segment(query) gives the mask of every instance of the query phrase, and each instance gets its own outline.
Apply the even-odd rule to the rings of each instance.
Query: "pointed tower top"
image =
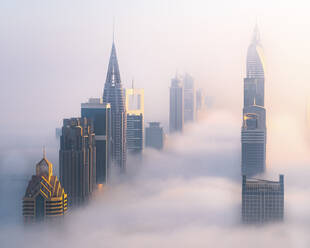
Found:
[[[256,21],[255,27],[253,33],[253,35],[252,42],[256,44],[260,43],[260,34],[257,22]]]
[[[118,62],[116,53],[116,49],[113,41],[110,57],[105,84],[103,94],[103,103],[109,103],[111,104],[111,108],[114,112],[114,110],[123,112],[125,107],[124,106],[124,101],[122,93],[123,89],[122,87],[120,74]]]

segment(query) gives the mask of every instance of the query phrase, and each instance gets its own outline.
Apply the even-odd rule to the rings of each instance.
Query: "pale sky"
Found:
[[[241,115],[246,52],[256,20],[259,26],[267,64],[266,91],[266,102],[268,122],[273,114],[288,110],[302,120],[306,95],[310,78],[309,63],[310,52],[308,48],[310,41],[309,29],[310,21],[308,14],[309,5],[307,1],[255,1],[157,0],[103,1],[65,0],[44,1],[34,0],[23,1],[11,0],[0,2],[0,28],[2,35],[0,41],[0,80],[1,84],[0,103],[2,115],[1,135],[12,135],[30,136],[35,133],[43,135],[54,135],[54,128],[60,126],[64,117],[80,116],[80,103],[91,97],[101,96],[104,85],[112,38],[113,18],[116,23],[116,44],[123,85],[129,87],[134,77],[136,87],[143,87],[145,91],[145,113],[146,121],[157,121],[167,122],[170,79],[178,72],[188,72],[193,76],[198,87],[202,87],[213,101],[215,107],[231,110],[237,115]]]

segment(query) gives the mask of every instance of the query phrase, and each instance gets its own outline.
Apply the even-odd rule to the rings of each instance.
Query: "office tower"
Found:
[[[196,93],[195,89],[194,80],[189,74],[185,74],[183,78],[184,96],[184,122],[191,122],[195,121],[196,117]]]
[[[55,133],[56,138],[59,139],[61,137],[62,133],[61,134],[62,130],[61,128],[56,128]]]
[[[60,141],[59,161],[60,173],[60,180],[68,196],[69,206],[75,206],[86,203],[95,187],[96,179],[96,154],[95,137],[92,122],[86,118],[72,118],[63,120],[62,135]]]
[[[279,181],[271,181],[248,178],[245,176],[243,176],[242,187],[242,219],[244,223],[262,223],[278,221],[282,221],[284,216],[284,175],[279,175]]]
[[[181,81],[177,76],[171,80],[170,95],[170,110],[169,114],[170,116],[169,121],[170,133],[177,132],[181,132],[183,131],[184,121],[184,97],[183,86]]]
[[[111,150],[111,109],[110,104],[103,104],[102,98],[91,98],[88,103],[81,103],[81,114],[82,118],[86,117],[93,122],[94,130],[95,134],[96,152],[96,184],[107,184],[110,172]]]
[[[67,209],[67,195],[61,185],[57,177],[58,176],[53,176],[53,167],[52,163],[47,160],[44,153],[42,160],[36,165],[36,175],[33,175],[31,180],[29,182],[23,200],[23,214],[25,223],[29,223],[42,221],[49,220],[55,220],[61,218],[66,213]]]
[[[113,41],[106,79],[103,96],[103,101],[105,104],[110,103],[111,107],[111,115],[112,119],[111,123],[112,145],[112,159],[121,172],[126,172],[126,116],[126,110],[124,104],[123,90],[121,81],[118,62],[116,52],[114,41]]]
[[[147,148],[148,147],[154,148],[159,150],[163,149],[165,138],[164,131],[162,127],[160,127],[160,123],[158,122],[150,122],[149,125],[150,126],[146,128],[146,140],[145,144]]]
[[[127,149],[130,153],[135,154],[139,154],[143,151],[144,143],[144,89],[135,89],[132,85],[132,88],[124,91],[126,111],[127,115],[127,131],[126,135]]]
[[[252,176],[259,173],[264,173],[266,166],[266,111],[264,107],[264,63],[262,55],[262,49],[259,36],[258,28],[256,26],[252,41],[248,49],[247,56],[247,75],[244,81],[244,97],[243,120],[241,140],[242,142],[242,175]]]
[[[196,93],[196,110],[195,108],[196,114],[196,119],[198,120],[202,119],[203,114],[205,110],[205,94],[203,90],[203,89],[199,88],[201,89],[197,89],[195,95]]]

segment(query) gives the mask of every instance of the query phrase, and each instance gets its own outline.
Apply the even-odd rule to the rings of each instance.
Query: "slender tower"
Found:
[[[116,166],[118,166],[121,172],[125,172],[126,168],[126,111],[124,103],[123,90],[120,75],[118,62],[116,52],[114,38],[111,52],[106,79],[103,96],[103,103],[106,104],[110,103],[111,107],[111,115],[112,123],[111,121],[112,151],[112,160]]]
[[[244,97],[243,120],[241,140],[242,140],[242,175],[251,176],[264,172],[266,168],[266,111],[264,105],[264,93],[265,73],[263,56],[258,27],[256,25],[252,40],[247,52],[247,74],[244,80]]]
[[[171,80],[170,95],[170,106],[169,119],[169,123],[170,133],[178,132],[182,132],[183,131],[184,121],[184,94],[182,82],[180,78],[176,75],[176,77]]]

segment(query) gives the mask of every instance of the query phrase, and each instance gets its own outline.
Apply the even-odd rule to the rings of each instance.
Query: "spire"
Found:
[[[119,68],[116,52],[115,44],[113,40],[113,42],[110,57],[107,74],[105,85],[105,87],[109,85],[110,86],[116,86],[121,87],[121,82]]]
[[[115,18],[113,18],[113,38],[112,36],[113,40],[113,45],[115,42]]]
[[[46,150],[44,145],[43,148],[43,159],[46,159]]]
[[[257,22],[256,22],[253,33],[252,43],[258,44],[259,42],[260,44],[260,34]]]
[[[132,79],[132,89],[134,89],[134,79]]]
[[[124,111],[124,101],[123,97],[122,92],[123,91],[121,81],[119,67],[116,52],[115,43],[113,42],[109,61],[106,79],[104,88],[103,97],[103,103],[109,103],[111,104],[111,108],[121,112]]]

